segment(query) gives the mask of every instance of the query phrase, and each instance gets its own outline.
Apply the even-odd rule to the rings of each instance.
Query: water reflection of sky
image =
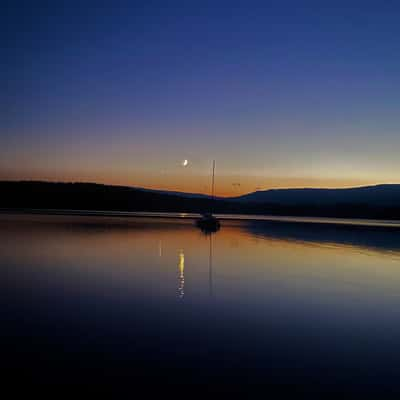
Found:
[[[60,325],[93,320],[106,331],[111,321],[119,335],[133,335],[126,321],[131,321],[136,326],[134,335],[152,335],[157,331],[157,357],[178,345],[173,340],[174,325],[188,329],[186,342],[201,342],[203,346],[228,346],[228,358],[239,352],[241,356],[262,363],[264,357],[283,358],[301,354],[317,340],[320,351],[330,360],[358,366],[358,362],[349,355],[356,350],[358,356],[373,357],[376,347],[396,360],[400,358],[391,346],[400,334],[400,260],[399,231],[394,229],[341,227],[263,222],[226,222],[218,233],[205,236],[190,221],[85,217],[2,216],[0,223],[1,289],[9,310],[16,310],[43,320],[56,319]],[[187,358],[197,357],[193,348],[188,345],[180,348]],[[161,338],[164,334],[171,342],[166,350]],[[149,345],[146,340],[138,339],[138,349]],[[278,336],[283,343],[277,346],[271,344]],[[235,352],[231,354],[231,340],[236,340]],[[385,367],[385,358],[373,368]],[[194,331],[199,332],[208,332],[200,339]],[[337,360],[331,346],[343,359]],[[204,363],[213,361],[204,357]]]
[[[379,301],[390,296],[397,297],[397,286],[400,282],[400,231],[396,229],[362,227],[309,225],[292,223],[262,222],[228,222],[218,234],[204,236],[188,221],[131,220],[94,218],[42,217],[18,217],[21,222],[2,220],[2,258],[25,268],[30,268],[35,275],[40,270],[81,278],[105,280],[107,285],[133,286],[135,292],[144,295],[170,297],[178,287],[178,297],[185,297],[193,301],[202,301],[210,290],[210,280],[214,279],[216,294],[221,299],[225,298],[236,303],[246,301],[262,304],[271,293],[284,293],[285,297],[292,298],[303,291],[306,299],[312,296],[327,297],[339,292],[343,295],[368,297],[376,294]],[[213,261],[216,270],[210,275],[210,266]]]

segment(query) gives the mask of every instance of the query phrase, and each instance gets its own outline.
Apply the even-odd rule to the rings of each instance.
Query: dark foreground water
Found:
[[[144,391],[150,394],[159,390],[179,398],[190,398],[204,391],[211,393],[232,393],[280,390],[316,394],[338,392],[373,394],[380,398],[400,392],[400,231],[398,227],[366,226],[268,221],[225,221],[219,233],[206,236],[190,220],[85,216],[4,215],[0,216],[0,248],[1,382],[18,382],[13,388],[57,385],[130,390],[132,395]]]

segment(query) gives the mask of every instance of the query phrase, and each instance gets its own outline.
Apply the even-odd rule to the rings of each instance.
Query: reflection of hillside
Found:
[[[254,221],[244,224],[244,229],[257,236],[272,238],[291,240],[295,240],[314,243],[333,243],[363,247],[378,250],[393,251],[400,252],[400,228],[395,228],[349,225],[321,224],[311,223],[263,221]]]
[[[159,218],[152,218],[146,217],[138,218],[90,216],[45,215],[15,215],[1,215],[0,224],[1,229],[9,231],[18,231],[30,229],[47,232],[51,230],[55,232],[86,233],[107,234],[111,232],[136,232],[140,233],[147,232],[174,232],[178,230],[184,230],[191,229],[193,225],[193,221],[189,219]]]

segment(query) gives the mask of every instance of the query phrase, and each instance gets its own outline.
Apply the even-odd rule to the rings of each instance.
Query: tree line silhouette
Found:
[[[341,203],[325,205],[311,203],[307,204],[287,205],[276,203],[264,203],[240,202],[229,199],[216,199],[188,197],[183,195],[154,192],[123,186],[113,186],[91,183],[61,183],[30,181],[0,181],[0,209],[62,209],[100,211],[138,211],[161,212],[190,212],[199,213],[212,210],[213,213],[247,214],[332,217],[351,218],[390,219],[400,219],[400,205],[388,206],[379,206],[360,202],[354,203]]]

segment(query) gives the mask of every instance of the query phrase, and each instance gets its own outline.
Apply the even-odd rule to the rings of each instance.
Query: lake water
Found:
[[[188,386],[230,393],[264,387],[292,388],[313,393],[338,390],[382,393],[400,391],[400,231],[399,227],[280,221],[224,221],[219,232],[205,236],[189,219],[140,217],[11,215],[3,214],[0,218],[0,290],[2,377],[23,377],[24,382],[68,384],[73,383],[123,385],[179,391]]]

